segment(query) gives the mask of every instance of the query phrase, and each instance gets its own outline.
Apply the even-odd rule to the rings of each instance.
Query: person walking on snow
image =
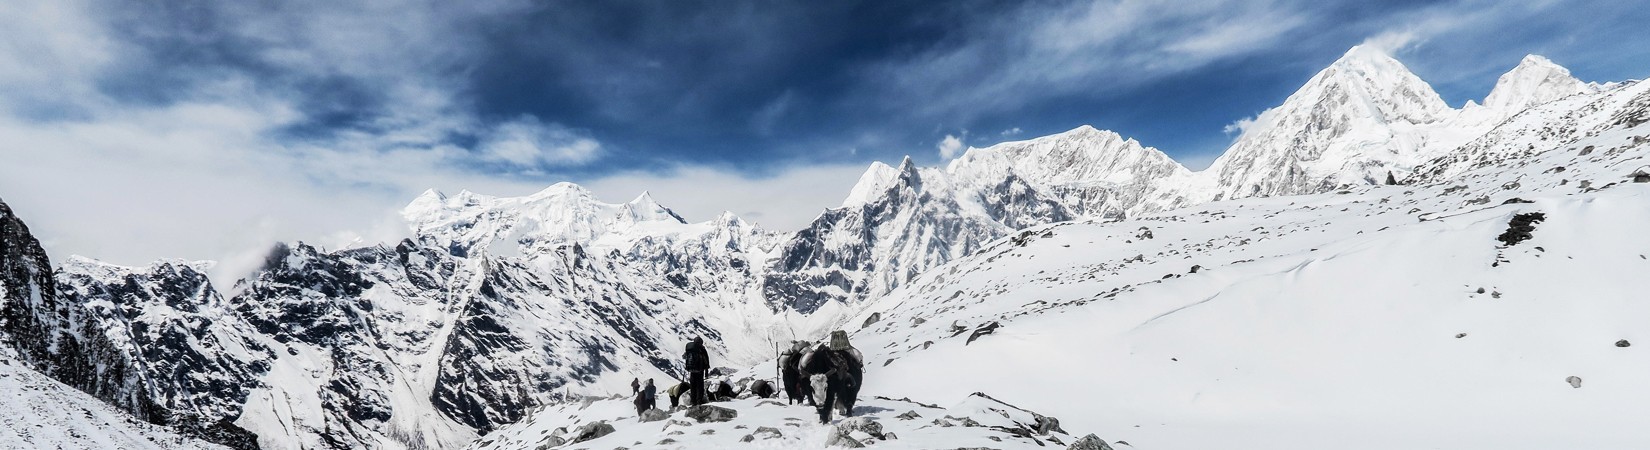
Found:
[[[844,417],[850,416],[863,378],[863,355],[850,345],[845,331],[838,330],[831,333],[828,345],[821,345],[802,357],[801,368],[810,375],[815,391],[820,395],[818,407],[821,423],[829,423],[832,409],[838,409]]]
[[[689,372],[689,382],[691,390],[690,401],[691,405],[701,405],[707,403],[707,395],[705,383],[706,372],[711,368],[708,359],[708,353],[705,348],[701,337],[696,337],[687,344],[684,356],[685,369]]]
[[[640,383],[638,378],[634,378],[630,384],[633,390],[633,395],[638,394],[640,387]]]
[[[648,379],[646,383],[639,388],[634,401],[637,410],[638,418],[647,410],[656,408],[656,389],[652,379]]]

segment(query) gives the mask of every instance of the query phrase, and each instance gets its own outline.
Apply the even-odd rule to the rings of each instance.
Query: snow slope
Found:
[[[0,349],[0,398],[6,406],[0,409],[0,448],[17,449],[169,449],[224,449],[216,445],[175,434],[166,428],[137,420],[129,414],[76,389],[30,369],[10,355],[10,349]]]
[[[1062,418],[1065,425],[1149,448],[1556,448],[1630,449],[1650,447],[1650,422],[1633,412],[1650,400],[1642,375],[1650,369],[1642,320],[1650,311],[1637,280],[1650,266],[1650,185],[1627,183],[1624,176],[1650,160],[1650,85],[1640,83],[1552,107],[1547,121],[1508,123],[1466,148],[1459,158],[1439,160],[1417,186],[1363,186],[1325,194],[1220,202],[1121,221],[1081,221],[1034,228],[994,244],[972,256],[932,271],[867,307],[851,324],[878,319],[853,334],[855,343],[879,369],[866,391],[939,399],[991,385],[993,392]],[[1519,214],[1543,213],[1529,240],[1510,245],[1497,241]],[[994,321],[1000,328],[967,344],[972,331]]]

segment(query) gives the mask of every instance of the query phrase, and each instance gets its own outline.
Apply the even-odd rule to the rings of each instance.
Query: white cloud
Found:
[[[1245,117],[1223,127],[1222,132],[1228,135],[1240,135],[1244,133],[1255,124],[1255,117]]]
[[[1012,127],[1014,128],[1006,129],[999,133],[1000,135],[1005,137],[1014,136],[1024,133],[1022,129],[1018,127]]]
[[[953,135],[947,134],[943,139],[936,144],[936,148],[939,152],[942,158],[947,159],[952,159],[959,155],[961,151],[965,146],[963,139]],[[967,138],[965,133],[964,138]]]
[[[575,166],[591,162],[600,156],[601,145],[595,140],[562,126],[542,123],[536,117],[526,116],[496,125],[480,147],[483,158],[495,162],[503,162],[530,169],[535,169],[545,166]]]
[[[919,112],[927,115],[974,114],[1012,108],[1041,99],[1081,92],[1092,93],[1121,92],[1155,79],[1195,69],[1221,60],[1268,49],[1308,23],[1305,11],[1279,1],[1246,2],[1234,0],[1177,1],[1173,0],[1094,1],[1048,6],[1028,6],[992,22],[954,45],[941,47],[909,59],[890,62],[865,74],[894,92],[878,92],[880,96],[901,101],[915,97],[925,99]]]

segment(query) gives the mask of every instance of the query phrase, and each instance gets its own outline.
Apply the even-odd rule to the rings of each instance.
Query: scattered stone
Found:
[[[1624,339],[1622,340],[1618,340],[1615,344],[1616,347],[1620,347],[1623,348],[1628,347],[1631,345],[1629,341]]]
[[[664,420],[668,418],[669,414],[656,408],[651,408],[642,412],[639,418],[640,422],[654,422]]]
[[[917,413],[913,410],[910,410],[895,417],[902,420],[911,420],[923,417]]]
[[[739,441],[743,443],[753,442],[755,439],[754,435],[748,434],[742,437],[741,437]]]
[[[715,434],[715,429],[706,429],[701,431],[701,435],[711,435]]]
[[[1523,204],[1534,203],[1534,201],[1524,199],[1517,197],[1513,197],[1506,200],[1502,203],[1503,205],[1510,204]]]
[[[987,436],[987,438],[992,440],[996,442],[1000,442],[1003,440],[999,437],[995,436]]]
[[[1493,299],[1497,299],[1501,298],[1502,293],[1498,291],[1492,291],[1490,295]]]
[[[1069,446],[1067,450],[1114,450],[1102,439],[1093,434],[1089,434],[1074,442]]]
[[[738,415],[737,411],[727,408],[711,405],[696,405],[686,410],[685,416],[696,420],[701,423],[708,422],[725,422],[737,417]]]
[[[942,427],[951,427],[956,426],[952,422],[946,419],[940,418],[942,419],[936,419],[932,421],[932,424]]]
[[[737,425],[733,428],[736,429],[746,429],[750,428],[746,425],[740,424],[742,425]]]
[[[1459,339],[1467,336],[1467,333],[1459,333],[1455,335],[1455,338]]]
[[[1189,273],[1195,274],[1199,272],[1202,268],[1201,265],[1193,265],[1190,269]]]
[[[898,438],[896,434],[891,432],[887,432],[882,435],[881,439],[886,441],[887,440],[897,440]]]
[[[863,448],[864,444],[851,437],[841,433],[835,433],[827,440],[826,445],[830,447]]]
[[[1565,379],[1573,388],[1577,388],[1581,387],[1582,379],[1577,376],[1570,376]]]
[[[683,431],[679,430],[674,430],[667,433],[665,434],[670,435],[681,435],[685,434]]]
[[[1534,224],[1544,221],[1545,217],[1544,213],[1535,212],[1514,215],[1509,222],[1507,231],[1495,238],[1502,242],[1507,246],[1511,246],[1529,239],[1533,238]]]
[[[670,420],[667,424],[667,426],[691,426],[695,423],[680,420]]]
[[[782,437],[783,433],[778,429],[771,427],[762,426],[764,427],[758,427],[752,434],[772,434],[772,437]]]
[[[873,437],[880,438],[883,433],[883,426],[879,423],[867,417],[855,417],[841,420],[835,425],[838,433],[846,435],[856,431],[861,431]]]
[[[867,328],[871,325],[881,320],[882,316],[880,312],[873,312],[864,322],[862,325],[862,328]]]
[[[777,406],[786,406],[786,404],[772,400],[765,400],[758,402],[756,406],[760,407],[763,406],[770,406],[768,405]]]
[[[1486,289],[1481,287],[1474,291],[1478,294],[1484,294],[1486,291]]]
[[[585,425],[576,430],[573,437],[570,442],[573,443],[583,442],[603,437],[616,431],[614,427],[604,421],[597,421]]]
[[[970,344],[978,338],[982,336],[994,333],[1000,326],[1000,323],[993,321],[976,329],[965,342],[965,345]]]
[[[669,438],[667,438],[658,442],[656,445],[666,445],[673,444],[677,442],[673,439]]]

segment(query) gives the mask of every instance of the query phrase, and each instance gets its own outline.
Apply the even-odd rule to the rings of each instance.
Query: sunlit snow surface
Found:
[[[1150,449],[1650,448],[1650,419],[1639,413],[1650,401],[1650,353],[1642,279],[1650,262],[1650,184],[1632,183],[1626,175],[1650,161],[1649,85],[1641,84],[1551,104],[1537,115],[1516,118],[1444,159],[1418,167],[1413,185],[1361,187],[1315,195],[1218,202],[1120,221],[1080,221],[1033,227],[922,275],[866,307],[847,322],[868,363],[863,399],[878,396],[941,402],[981,391],[1020,407],[1059,418],[1066,430]],[[609,419],[620,431],[588,448],[821,447],[827,428],[805,425],[788,441],[739,443],[740,431],[724,430],[660,446],[670,427],[620,424],[632,412],[619,400],[578,410],[576,405],[552,407],[494,437],[487,448],[529,448],[534,434]],[[910,432],[951,439],[971,431],[909,421],[901,440],[875,443],[902,448],[1011,447],[998,441],[902,440]],[[743,425],[778,427],[789,417],[808,419],[806,410],[739,404]],[[1530,240],[1507,246],[1497,240],[1516,214],[1544,213]],[[993,322],[1001,326],[969,343],[974,330]]]

